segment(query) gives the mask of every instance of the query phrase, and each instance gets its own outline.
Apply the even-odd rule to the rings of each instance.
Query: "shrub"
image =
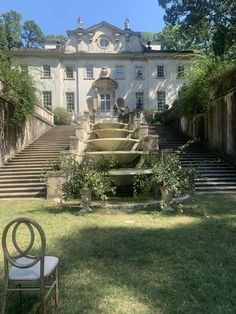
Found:
[[[66,125],[70,124],[71,120],[71,114],[64,108],[60,107],[56,107],[53,111],[54,115],[54,124],[57,125]]]
[[[98,158],[95,160],[90,157],[85,156],[81,162],[77,161],[74,156],[70,155],[61,155],[58,160],[58,167],[62,174],[66,175],[66,181],[63,185],[62,189],[64,196],[65,200],[79,198],[82,200],[86,198],[94,196],[105,201],[107,197],[106,194],[110,192],[115,194],[115,188],[112,183],[108,174],[108,170],[115,167],[114,162],[108,158],[102,157]],[[90,203],[91,199],[87,202]]]
[[[153,123],[154,117],[155,112],[156,114],[156,108],[152,106],[148,107],[145,107],[143,111],[144,116],[147,123],[149,124]]]
[[[151,153],[147,156],[144,163],[144,167],[152,169],[152,176],[139,175],[135,178],[134,183],[134,192],[136,193],[143,188],[148,185],[152,188],[159,187],[162,193],[162,197],[163,205],[166,205],[168,197],[175,198],[181,197],[185,192],[192,193],[194,190],[194,179],[196,175],[196,171],[191,167],[183,167],[180,162],[179,157],[183,150],[193,142],[189,141],[188,143],[179,148],[176,152],[168,153],[163,153],[159,151]]]

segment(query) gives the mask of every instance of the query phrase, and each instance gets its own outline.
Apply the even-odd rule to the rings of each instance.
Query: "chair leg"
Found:
[[[58,307],[59,303],[59,284],[58,280],[59,282],[58,277],[59,277],[58,274],[58,268],[56,268],[55,273],[55,283],[56,281],[54,289],[55,299],[55,306]]]
[[[22,291],[19,291],[19,297],[20,307],[22,311]],[[19,285],[19,288],[21,288],[21,285]]]
[[[41,292],[40,295],[40,314],[46,314],[45,298],[45,292]]]
[[[2,307],[1,314],[5,314],[6,312],[7,302],[8,294],[7,296],[7,291],[4,291],[2,302]]]
[[[7,305],[8,293],[8,279],[6,279],[4,287],[2,302],[2,305],[1,314],[5,314],[6,312]]]
[[[44,280],[42,278],[40,281],[40,314],[46,314],[45,298],[46,295],[45,294]]]

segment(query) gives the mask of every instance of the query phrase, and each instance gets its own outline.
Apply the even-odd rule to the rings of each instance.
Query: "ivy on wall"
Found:
[[[36,89],[33,82],[32,78],[26,73],[22,72],[17,68],[11,68],[10,62],[8,58],[1,54],[0,55],[0,77],[2,89],[0,90],[0,94],[2,98],[8,102],[9,109],[10,115],[10,123],[18,128],[20,126],[33,115],[34,111],[34,106],[37,102],[37,98]]]
[[[188,74],[186,76],[186,81],[184,85],[180,91],[178,100],[173,105],[179,104],[184,117],[185,116],[190,120],[196,116],[203,113],[207,111],[211,102],[215,97],[216,92],[219,86],[223,86],[225,78],[224,79],[224,74],[235,67],[235,60],[231,61],[218,58],[208,57],[204,55],[198,55],[193,62],[192,67]]]

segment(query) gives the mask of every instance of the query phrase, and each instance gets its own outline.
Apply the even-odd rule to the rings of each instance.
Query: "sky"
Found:
[[[23,16],[22,23],[25,20],[34,20],[44,33],[45,34],[66,35],[66,30],[74,30],[77,26],[77,21],[78,17],[82,17],[84,29],[100,22],[103,20],[120,28],[123,29],[125,17],[129,19],[131,30],[145,32],[158,32],[164,27],[164,23],[163,19],[164,11],[159,7],[158,0],[0,0],[0,14],[4,13],[11,10],[15,10]]]

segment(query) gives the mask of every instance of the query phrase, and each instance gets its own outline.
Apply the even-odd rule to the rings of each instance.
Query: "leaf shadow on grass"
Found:
[[[74,228],[68,236],[63,236],[49,244],[56,247],[60,261],[60,287],[61,309],[57,313],[67,314],[90,313],[149,313],[208,313],[212,314],[233,313],[236,307],[235,292],[236,280],[235,276],[236,268],[235,262],[236,258],[235,242],[236,238],[236,230],[222,220],[215,221],[203,220],[198,223],[191,223],[170,228],[112,227],[96,227]],[[35,298],[26,299],[26,306],[23,312],[19,310],[16,302],[11,303],[9,313],[33,313],[32,308]],[[49,312],[53,314],[53,306]]]
[[[67,252],[61,258],[61,275],[65,285],[63,295],[64,301],[69,299],[71,294],[74,301],[73,307],[68,305],[71,301],[66,301],[62,306],[62,313],[109,313],[106,307],[104,299],[108,296],[112,297],[112,289],[116,290],[113,303],[121,302],[116,313],[226,313],[234,313],[236,302],[234,295],[236,283],[235,273],[236,269],[235,263],[236,253],[235,247],[236,233],[232,228],[222,222],[214,223],[205,221],[199,224],[189,225],[172,229],[116,228],[85,228],[66,237],[61,238],[58,244],[61,251]],[[123,302],[122,288],[126,294],[127,310]],[[136,302],[141,307],[140,312],[136,307]],[[66,281],[69,275],[70,280]]]

